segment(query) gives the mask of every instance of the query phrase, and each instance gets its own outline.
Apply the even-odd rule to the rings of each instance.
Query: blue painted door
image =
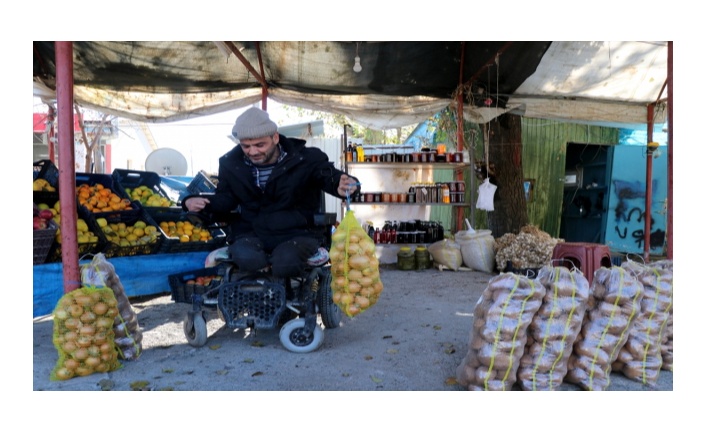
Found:
[[[646,171],[647,156],[645,146],[627,145],[616,145],[614,149],[605,237],[605,242],[613,252],[643,254],[645,241],[645,215]],[[652,192],[650,246],[650,254],[661,255],[665,254],[668,185],[666,148],[662,146],[658,150],[659,155],[652,160]]]

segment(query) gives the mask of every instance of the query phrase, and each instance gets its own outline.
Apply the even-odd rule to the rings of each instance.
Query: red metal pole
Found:
[[[650,250],[651,214],[652,196],[652,171],[653,151],[654,149],[651,144],[653,141],[654,115],[654,105],[650,104],[647,108],[647,140],[646,163],[646,178],[644,224],[644,248],[643,255],[645,262],[649,262]]]
[[[673,260],[673,132],[674,128],[673,117],[673,52],[673,42],[669,40],[668,45],[668,133],[667,155],[668,171],[668,186],[667,219],[667,258]]]
[[[465,59],[465,42],[461,41],[461,57],[459,73],[459,88],[457,96],[457,152],[463,152],[464,148],[464,131],[463,108],[463,67]],[[463,207],[458,207],[456,210],[456,230],[459,231],[464,229],[463,217],[465,211]],[[456,173],[456,181],[464,181],[464,175],[462,170],[458,170]]]
[[[49,105],[47,119],[47,136],[49,151],[48,155],[50,160],[56,165],[55,146],[54,124],[57,115],[53,106]]]
[[[59,181],[61,242],[64,283],[64,292],[67,293],[80,287],[80,271],[78,261],[77,222],[77,212],[75,186],[74,126],[73,103],[73,51],[72,42],[55,42],[56,78],[56,85],[58,120],[59,160]]]

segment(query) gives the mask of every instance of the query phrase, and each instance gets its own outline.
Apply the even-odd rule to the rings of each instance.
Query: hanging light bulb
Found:
[[[356,42],[356,55],[354,59],[354,63],[353,70],[354,72],[358,73],[362,71],[362,67],[360,63],[360,56],[359,58],[358,52],[359,42]]]

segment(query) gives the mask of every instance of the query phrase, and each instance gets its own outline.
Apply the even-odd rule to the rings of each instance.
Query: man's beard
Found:
[[[249,158],[251,163],[255,165],[260,166],[272,164],[277,161],[277,155],[279,144],[275,144],[269,152],[265,153],[265,158],[261,161],[255,161],[251,158]]]

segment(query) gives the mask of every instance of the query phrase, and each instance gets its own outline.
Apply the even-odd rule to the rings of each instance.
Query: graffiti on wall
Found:
[[[615,218],[615,231],[620,239],[632,238],[639,250],[644,248],[645,237],[644,226],[646,214],[644,208],[646,192],[644,182],[636,181],[613,180],[613,184],[617,201],[614,212]],[[661,229],[655,229],[650,232],[650,249],[655,250],[663,246],[665,239],[665,232]],[[653,180],[652,185],[653,195],[657,190],[659,183],[657,180]],[[650,216],[650,223],[651,227],[656,225],[654,217]]]

